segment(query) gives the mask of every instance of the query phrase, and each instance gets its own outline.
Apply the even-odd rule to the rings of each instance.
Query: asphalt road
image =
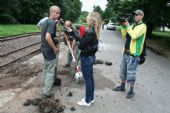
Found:
[[[119,73],[120,61],[121,61],[123,45],[124,45],[124,40],[120,38],[120,33],[115,31],[103,30],[101,32],[101,37],[104,42],[106,46],[106,50],[103,52],[98,52],[96,55],[98,59],[105,61],[109,61],[114,64],[111,66],[107,66],[104,64],[94,66],[94,73],[96,86],[95,95],[95,103],[89,108],[81,107],[76,104],[84,95],[84,84],[76,84],[75,81],[71,81],[68,76],[58,75],[63,80],[63,84],[60,91],[59,88],[54,88],[55,94],[55,98],[61,99],[62,104],[66,106],[64,113],[72,113],[72,111],[70,111],[70,107],[75,107],[76,109],[75,113],[170,113],[170,84],[169,86],[170,80],[170,61],[163,57],[157,55],[153,53],[148,50],[145,64],[138,66],[136,87],[135,88],[135,97],[132,99],[126,99],[126,94],[128,90],[128,85],[126,85],[126,93],[112,91],[113,86],[120,84]],[[28,89],[20,90],[14,89],[16,93],[14,94],[8,90],[9,91],[0,91],[0,96],[1,98],[3,93],[5,98],[4,92],[12,95],[8,101],[8,102],[2,104],[0,109],[0,113],[38,113],[36,107],[32,106],[25,107],[22,105],[25,100],[29,98],[35,98],[40,96],[41,92],[41,72],[32,82],[33,85]],[[65,52],[59,55],[61,59],[59,63],[61,68],[64,63],[64,60]],[[67,93],[66,89],[74,93],[72,97],[67,97]],[[42,56],[38,55],[35,61],[39,60],[39,62],[42,62]],[[62,49],[67,48],[63,44]]]

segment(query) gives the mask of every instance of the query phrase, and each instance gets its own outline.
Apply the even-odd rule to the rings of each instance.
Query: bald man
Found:
[[[60,8],[57,6],[51,6],[49,9],[49,17],[44,23],[42,27],[41,36],[41,51],[43,55],[44,59],[43,76],[43,84],[44,82],[43,92],[42,96],[48,98],[54,95],[51,92],[52,87],[54,82],[55,74],[55,67],[56,69],[58,58],[57,60],[56,54],[57,56],[59,52],[59,48],[55,45],[54,41],[54,37],[56,37],[56,20],[58,20],[60,16]]]

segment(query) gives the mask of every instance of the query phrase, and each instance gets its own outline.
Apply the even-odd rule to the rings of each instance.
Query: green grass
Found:
[[[14,35],[22,34],[34,32],[39,32],[40,31],[36,25],[32,25],[20,24],[14,25],[16,24],[12,25],[0,25],[0,37],[4,37]]]
[[[154,31],[152,32],[153,36],[164,38],[166,38],[170,39],[170,31],[164,31],[166,32],[158,31]]]

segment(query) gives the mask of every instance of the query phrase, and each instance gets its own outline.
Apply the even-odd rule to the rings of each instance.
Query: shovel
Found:
[[[82,79],[83,81],[83,75],[80,69],[80,65],[79,67],[77,64],[76,69],[77,73],[76,71],[74,78],[75,76],[76,83],[79,83]],[[71,47],[67,37],[66,36],[66,41],[68,46],[73,59],[73,62],[76,63],[76,60],[74,55],[73,50]]]

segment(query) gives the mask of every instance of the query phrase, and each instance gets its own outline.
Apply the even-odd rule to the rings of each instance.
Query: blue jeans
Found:
[[[94,99],[94,84],[93,69],[93,64],[95,60],[95,55],[86,57],[81,56],[81,67],[83,75],[85,82],[86,88],[85,92],[86,90],[86,96],[85,100],[88,104],[89,103]]]
[[[120,69],[120,76],[121,80],[126,81],[126,79],[128,83],[135,82],[136,80],[136,72],[138,64],[138,63],[140,59],[138,56],[134,56],[128,55],[124,53],[123,55],[121,64]]]

